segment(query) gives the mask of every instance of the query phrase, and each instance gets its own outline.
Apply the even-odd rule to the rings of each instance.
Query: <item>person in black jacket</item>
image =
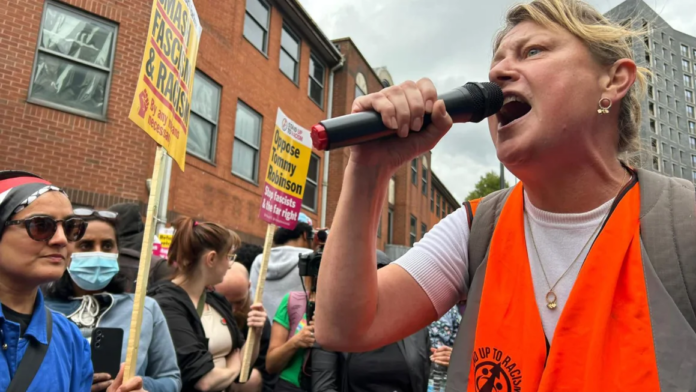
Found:
[[[258,391],[261,382],[236,383],[241,370],[241,351],[244,347],[244,338],[235,321],[231,304],[220,294],[208,289],[221,282],[231,263],[230,256],[240,243],[239,237],[231,231],[215,223],[197,222],[187,217],[182,217],[174,222],[175,232],[168,255],[169,264],[176,264],[176,273],[172,281],[162,281],[148,291],[148,295],[157,300],[166,318],[175,347],[183,385],[182,391]],[[267,316],[262,304],[253,304],[246,323],[261,335]],[[253,348],[252,364],[258,356],[259,345],[258,340]]]
[[[342,353],[326,351],[320,348],[313,348],[311,356],[312,392],[426,392],[428,388],[428,381],[430,373],[430,339],[428,329],[424,329],[400,341],[366,353]],[[387,255],[378,250],[377,255],[378,268],[385,266],[391,262]]]
[[[223,295],[232,305],[234,317],[244,336],[247,336],[248,330],[247,319],[253,299],[252,300],[250,289],[251,283],[249,279],[249,273],[245,266],[241,263],[235,262],[227,272],[222,282],[215,286],[215,291]],[[266,360],[271,334],[271,325],[270,320],[266,319],[260,341],[260,348],[258,357],[256,361],[252,366],[254,370],[250,378],[252,380],[257,376],[263,379],[262,392],[273,392],[279,376],[269,374],[266,368]]]

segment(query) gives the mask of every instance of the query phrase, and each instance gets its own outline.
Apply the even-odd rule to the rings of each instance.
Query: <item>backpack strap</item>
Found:
[[[494,192],[483,198],[465,203],[465,208],[467,208],[467,214],[471,214],[471,219],[469,219],[470,233],[468,245],[468,270],[469,274],[468,278],[467,287],[469,287],[477,270],[483,261],[488,251],[494,230],[503,207],[509,195],[514,188],[511,187]]]
[[[637,169],[641,198],[641,238],[647,254],[661,282],[693,330],[696,331],[696,237],[696,194],[693,183],[683,179],[665,176],[643,169]]]
[[[289,327],[288,340],[292,338],[296,333],[297,328],[300,323],[304,317],[306,312],[307,302],[307,297],[304,291],[294,291],[290,292],[288,300],[288,307]]]
[[[45,345],[40,343],[34,339],[30,339],[24,355],[6,392],[23,392],[28,390],[40,367],[48,350],[52,337],[52,314],[48,307],[45,307],[46,319],[46,324],[47,344]]]

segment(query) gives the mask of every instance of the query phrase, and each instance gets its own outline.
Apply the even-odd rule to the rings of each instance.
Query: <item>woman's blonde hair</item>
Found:
[[[626,26],[611,21],[585,2],[577,0],[534,0],[529,3],[517,5],[508,11],[506,18],[506,26],[496,36],[493,52],[497,50],[502,40],[509,31],[521,22],[530,21],[547,28],[561,27],[577,37],[586,45],[596,60],[601,64],[610,65],[623,58],[634,59],[633,51],[631,46],[633,37],[640,37],[648,32],[633,30],[630,24]],[[619,138],[618,149],[619,153],[639,150],[638,139],[641,120],[641,100],[644,96],[649,70],[643,67],[638,67],[636,81],[621,102],[619,118]]]

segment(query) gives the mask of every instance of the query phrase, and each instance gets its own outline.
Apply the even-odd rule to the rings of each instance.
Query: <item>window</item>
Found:
[[[436,211],[436,215],[439,219],[440,216],[441,202],[441,196],[438,192],[437,196]]]
[[[677,78],[676,73],[677,75],[677,70],[674,68],[672,68],[672,74],[673,78],[677,79],[675,78]],[[676,92],[676,87],[674,91]]]
[[[670,140],[675,141],[676,135],[674,129],[670,128]]]
[[[661,148],[662,148],[661,150],[663,155],[667,155],[668,151],[667,144],[663,142],[661,144]]]
[[[659,159],[655,156],[653,156],[652,162],[653,166],[653,170],[659,171],[660,170],[659,165]]]
[[[692,182],[696,182],[696,171],[692,171]]]
[[[685,159],[685,155],[683,150],[682,152],[680,149],[679,154],[680,158],[680,162],[682,162],[683,163]]]
[[[413,247],[416,241],[416,239],[417,233],[416,235],[417,219],[413,216],[411,216],[410,221],[410,246]]]
[[[690,64],[688,60],[682,59],[682,68],[684,72],[690,72]]]
[[[39,35],[29,93],[28,101],[92,118],[105,119],[108,102],[108,94],[110,86],[117,29],[116,25],[56,3],[50,2],[46,4]]]
[[[696,59],[696,49],[693,49],[692,54],[692,58],[695,59]]]
[[[197,70],[194,76],[194,83],[189,124],[189,129],[186,152],[208,161],[213,162],[215,157],[215,143],[217,139],[217,125],[219,116],[219,112],[221,89],[219,85]]]
[[[671,157],[673,160],[677,160],[677,151],[675,147],[671,147]]]
[[[426,196],[427,196],[428,178],[428,168],[427,159],[424,155],[422,159],[423,160],[422,165],[422,180],[421,178],[422,184],[422,194]]]
[[[377,238],[381,238],[382,234],[382,214],[380,214],[379,222],[378,225]]]
[[[649,114],[654,117],[655,115],[655,107],[654,103],[650,102],[649,105]],[[653,125],[654,125],[654,121],[652,120],[650,121],[653,121]],[[655,132],[654,128],[653,131],[654,132]]]
[[[669,45],[671,48],[674,44],[674,42],[673,38],[670,37],[669,40]]]
[[[445,201],[444,197],[442,198],[441,213],[440,218],[444,218],[446,216]]]
[[[667,128],[665,124],[661,123],[660,125],[661,131],[661,135],[665,137],[668,137],[668,133]]]
[[[431,184],[431,191],[430,202],[430,206],[431,212],[434,212],[434,188]]]
[[[696,118],[694,112],[694,107],[692,106],[686,105],[687,116],[691,118]]]
[[[421,240],[424,237],[427,231],[427,227],[426,224],[422,223],[421,224]]]
[[[649,121],[650,127],[651,132],[656,133],[655,120],[652,119]]]
[[[681,169],[682,177],[686,179],[687,172],[686,168],[682,167]]]
[[[662,168],[663,172],[667,173],[668,168],[668,164],[666,160],[663,160],[662,163]]]
[[[244,27],[244,37],[248,40],[260,51],[265,54],[267,53],[268,35],[270,16],[270,6],[263,0],[246,0],[246,9]]]
[[[417,185],[418,169],[418,162],[417,158],[414,158],[412,161],[411,168],[412,173],[411,174],[412,185]]]
[[[684,83],[686,87],[693,87],[692,84],[692,80],[690,75],[684,75]]]
[[[259,148],[261,136],[262,120],[262,116],[240,101],[238,101],[235,124],[232,171],[233,173],[250,181],[257,182],[258,178],[259,154]]]
[[[685,90],[685,98],[687,102],[689,102],[693,103],[694,101],[693,92],[688,90]]]
[[[356,76],[354,98],[357,98],[366,94],[367,94],[367,85],[366,80],[363,74],[359,72],[358,72]]]
[[[392,205],[395,204],[395,179],[392,177],[389,182],[388,199],[388,203]]]
[[[696,123],[692,121],[688,121],[688,125],[689,133],[694,134],[696,134]]]
[[[688,46],[687,46],[683,44],[680,45],[681,51],[681,55],[684,57],[688,57],[689,55],[689,50]]]
[[[649,85],[648,88],[648,96],[653,99],[654,99],[654,90],[652,85]]]
[[[667,63],[663,63],[663,70],[666,74],[668,71],[669,67]],[[646,53],[646,60],[648,60],[648,56]]]
[[[672,106],[672,97],[669,95],[667,95],[667,100],[668,106]]]
[[[394,212],[392,208],[389,208],[388,213],[388,224],[387,243],[392,244],[393,242],[393,220]]]
[[[298,74],[300,54],[300,41],[297,37],[287,26],[283,25],[281,36],[280,65],[280,68],[283,73],[294,82],[298,84]]]
[[[659,154],[658,142],[656,139],[652,138],[651,139],[651,148],[654,153],[658,153]]]
[[[673,54],[670,55],[671,59],[671,63],[674,64],[675,62],[675,55]]]
[[[309,77],[309,95],[312,100],[318,105],[323,108],[324,93],[325,68],[313,55],[310,56]]]
[[[696,167],[696,155],[691,155],[692,167]]]
[[[696,138],[692,137],[689,137],[690,147],[692,149],[696,150]]]
[[[662,48],[662,52],[663,56],[662,56],[665,60],[668,56],[668,53],[666,48]]]
[[[312,211],[316,211],[317,207],[318,191],[318,187],[320,159],[316,154],[312,154],[310,158],[309,167],[302,204],[302,206]]]
[[[672,112],[668,112],[668,118],[670,123],[673,124],[674,124],[674,114]]]
[[[674,176],[678,176],[679,174],[678,168],[676,164],[672,164],[672,175]]]

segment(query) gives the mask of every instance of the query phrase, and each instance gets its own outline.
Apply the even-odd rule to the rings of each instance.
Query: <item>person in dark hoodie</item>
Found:
[[[128,293],[134,293],[135,289],[135,282],[137,277],[145,227],[143,221],[140,211],[140,206],[135,203],[120,203],[110,207],[108,211],[117,213],[119,218],[116,225],[117,236],[119,243],[119,256],[118,261],[122,273],[127,279],[125,290]],[[151,264],[151,271],[165,263],[166,266],[166,260],[160,257],[152,255]]]
[[[245,344],[245,339],[235,321],[230,302],[222,295],[207,288],[221,283],[232,262],[231,257],[240,243],[239,237],[233,232],[217,224],[209,222],[197,222],[187,217],[181,217],[174,222],[175,232],[168,255],[169,264],[176,264],[176,273],[172,281],[163,281],[148,290],[148,294],[158,302],[165,316],[174,344],[183,386],[181,391],[256,391],[260,386],[260,382],[255,385],[250,381],[244,384],[236,383],[241,370],[241,353]],[[260,336],[266,320],[266,313],[261,304],[252,304],[247,320],[248,325]],[[259,341],[256,341],[252,351],[252,364],[257,357],[259,352]]]
[[[300,255],[312,253],[313,232],[311,219],[304,214],[300,212],[297,225],[294,230],[279,228],[274,233],[273,242],[274,246],[271,251],[263,294],[263,304],[269,315],[273,318],[283,297],[291,291],[303,291],[302,280],[299,274],[298,264]],[[250,276],[251,282],[257,282],[263,254],[259,254],[252,265]],[[255,295],[255,283],[252,287],[252,296]]]
[[[375,350],[363,353],[342,353],[326,351],[320,348],[313,348],[311,355],[311,372],[312,392],[427,392],[431,364],[430,357],[430,343],[429,332],[426,328],[402,340]],[[377,257],[378,269],[388,265],[391,261],[385,253],[377,250]]]

